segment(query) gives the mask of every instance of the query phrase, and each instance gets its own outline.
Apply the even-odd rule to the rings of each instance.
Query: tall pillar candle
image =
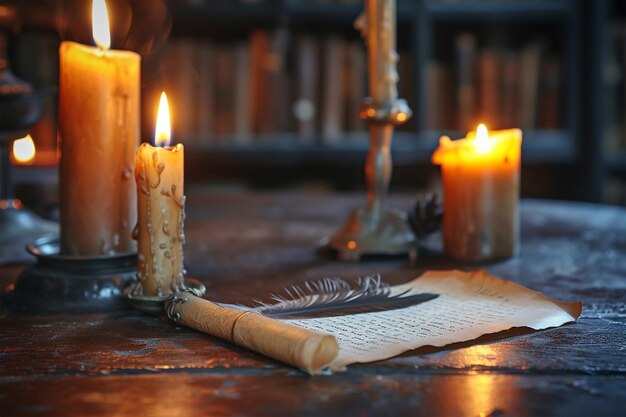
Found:
[[[135,169],[138,198],[138,219],[136,233],[138,241],[138,257],[137,261],[139,285],[136,290],[150,296],[167,296],[184,288],[184,274],[183,255],[185,206],[184,185],[184,148],[181,143],[172,147],[168,146],[170,138],[169,117],[165,95],[162,94],[157,123],[156,145],[162,137],[165,142],[163,147],[143,143],[137,151]],[[165,124],[166,133],[161,129],[160,124]]]
[[[519,214],[518,210],[522,132],[518,129],[489,132],[482,124],[475,133],[471,131],[466,138],[453,141],[444,136],[440,139],[440,143],[432,158],[433,162],[441,166],[444,205],[443,228],[444,250],[448,256],[457,259],[471,261],[480,261],[500,259],[512,256],[517,252],[519,244]]]
[[[134,155],[139,142],[140,78],[140,55],[127,51],[108,50],[108,43],[106,39],[98,48],[65,41],[60,46],[59,124],[61,139],[60,186],[61,197],[60,202],[61,250],[66,255],[87,256],[134,252],[136,246],[131,236],[132,228],[136,221],[136,193],[132,178]],[[94,17],[102,16],[102,11],[98,15],[94,9]]]
[[[375,103],[385,103],[398,98],[397,86],[398,78],[397,67],[398,55],[396,51],[396,0],[366,0],[366,8],[367,30],[366,34],[368,55],[369,85],[370,95]]]

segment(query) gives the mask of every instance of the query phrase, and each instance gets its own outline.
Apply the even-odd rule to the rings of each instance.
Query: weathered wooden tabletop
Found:
[[[563,300],[584,302],[583,316],[574,324],[538,332],[520,329],[441,349],[425,348],[382,362],[350,366],[347,372],[326,376],[309,377],[299,371],[217,339],[132,310],[84,314],[31,315],[3,313],[0,317],[0,415],[82,416],[91,415],[173,416],[178,415],[398,416],[402,415],[449,416],[623,416],[626,410],[626,208],[548,201],[523,201],[522,206],[522,246],[520,255],[507,261],[482,266],[494,274]],[[304,192],[265,193],[223,192],[195,188],[188,190],[186,263],[189,274],[208,284],[208,298],[226,302],[244,302],[289,284],[330,276],[353,277],[380,272],[389,283],[408,281],[427,269],[474,268],[444,259],[435,249],[423,254],[416,267],[401,259],[374,260],[350,265],[320,255],[316,250],[322,238],[331,234],[347,216],[349,210],[362,202],[362,196]],[[2,284],[10,282],[22,266],[2,266]],[[397,196],[390,201],[397,208],[407,207],[411,199]]]

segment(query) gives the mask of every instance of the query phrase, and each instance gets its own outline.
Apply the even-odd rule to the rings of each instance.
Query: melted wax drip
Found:
[[[186,273],[184,267],[182,246],[185,241],[184,228],[185,213],[184,209],[186,200],[186,196],[176,197],[177,185],[172,183],[170,189],[162,188],[160,194],[167,197],[179,210],[178,229],[176,235],[171,236],[169,223],[165,218],[161,231],[168,238],[166,242],[158,243],[158,250],[162,251],[164,259],[168,259],[171,263],[171,270],[176,274],[172,278],[170,291],[175,292],[184,289],[184,277]],[[157,189],[161,184],[162,180],[161,175],[165,169],[164,162],[159,162],[157,152],[152,153],[152,166],[157,175],[156,183],[151,183],[150,176],[147,172],[148,166],[143,162],[137,173],[138,182],[145,182],[140,185],[141,192],[150,197],[152,189]],[[156,278],[163,273],[158,266],[155,247],[157,240],[154,234],[160,232],[155,230],[151,222],[152,216],[151,205],[147,203],[147,224],[152,269],[151,273]],[[140,282],[146,281],[148,273],[145,254],[139,254],[138,259],[138,278]],[[158,278],[156,291],[159,296],[166,295],[162,286],[163,282]],[[179,253],[179,261],[176,265],[176,260],[172,253]],[[166,208],[162,206],[161,213],[166,214]],[[133,233],[138,236],[138,225]]]

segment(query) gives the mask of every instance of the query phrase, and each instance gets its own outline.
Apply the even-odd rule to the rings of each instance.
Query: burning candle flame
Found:
[[[155,146],[169,146],[171,138],[170,113],[169,108],[167,97],[164,91],[161,93],[157,116],[155,131]]]
[[[33,140],[29,134],[25,137],[20,139],[15,140],[13,144],[13,156],[16,162],[23,164],[29,163],[34,159],[36,152],[35,145]]]
[[[105,0],[93,0],[92,7],[92,31],[94,40],[98,47],[105,50],[110,48],[111,40],[110,41],[109,19],[107,10]]]
[[[488,131],[486,126],[482,123],[477,126],[474,142],[476,149],[478,153],[488,153],[492,146],[492,142],[489,139]]]

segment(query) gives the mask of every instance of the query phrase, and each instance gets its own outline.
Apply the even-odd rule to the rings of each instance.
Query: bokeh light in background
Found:
[[[31,136],[27,135],[26,137],[21,138],[14,141],[13,146],[13,157],[14,161],[18,164],[29,164],[33,162],[35,157],[36,151],[34,142]]]

